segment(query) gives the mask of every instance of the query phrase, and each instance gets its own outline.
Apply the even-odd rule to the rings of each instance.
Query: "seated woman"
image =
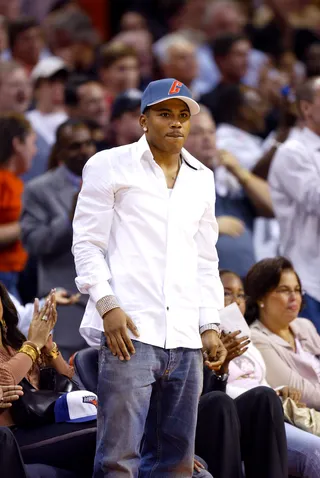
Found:
[[[238,339],[235,337],[231,341],[229,337],[236,334],[231,334],[223,338],[225,345],[228,350],[228,355],[227,360],[220,373],[229,373],[228,382],[226,387],[226,391],[229,396],[235,399],[235,404],[242,396],[244,399],[250,389],[252,391],[261,389],[261,385],[269,387],[266,377],[266,369],[264,361],[257,348],[251,343],[248,348],[245,338]],[[297,428],[285,422],[288,453],[288,468],[290,474],[304,478],[316,478],[320,476],[320,459],[319,455],[320,445],[320,437],[311,434]],[[234,302],[238,305],[243,315],[246,315],[246,298],[242,281],[238,275],[230,271],[221,271],[220,276],[224,287],[225,295],[225,307]],[[301,394],[294,389],[286,387],[277,391],[278,395],[284,397],[289,396],[298,403],[301,398]]]
[[[39,363],[54,368],[58,373],[72,378],[74,371],[63,359],[52,339],[51,333],[57,320],[55,295],[53,291],[48,298],[43,308],[39,311],[38,300],[35,301],[34,315],[30,327],[27,340],[18,329],[18,315],[5,287],[0,282],[0,386],[7,386],[19,384],[24,377],[37,389],[39,386],[40,371]],[[55,423],[37,428],[29,429],[15,426],[10,407],[0,413],[0,426],[10,426],[18,443],[25,463],[41,463],[68,470],[75,471],[79,477],[89,477],[92,473],[96,434],[96,422],[80,423]]]
[[[303,305],[303,295],[300,280],[290,261],[282,257],[261,260],[250,269],[245,280],[245,291],[248,296],[247,309],[245,317],[251,328],[252,341],[262,354],[266,365],[268,382],[272,387],[276,387],[285,385],[300,391],[302,395],[301,401],[311,408],[320,409],[320,343],[320,337],[311,321],[298,317]]]

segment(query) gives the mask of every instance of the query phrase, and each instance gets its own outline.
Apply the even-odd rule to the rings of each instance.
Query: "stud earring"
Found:
[[[147,132],[148,131],[147,127],[143,127],[143,131]]]
[[[264,308],[264,303],[261,303],[260,306],[262,308]]]

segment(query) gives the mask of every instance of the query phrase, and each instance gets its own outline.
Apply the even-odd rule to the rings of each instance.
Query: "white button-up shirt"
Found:
[[[103,326],[103,322],[96,309],[97,301],[107,295],[115,295],[122,309],[132,318],[140,333],[139,341],[168,349],[179,347],[198,348],[202,346],[199,327],[206,324],[220,322],[218,310],[224,307],[224,294],[218,271],[218,259],[215,245],[218,237],[218,230],[215,214],[215,195],[213,174],[186,151],[182,150],[183,160],[173,191],[169,194],[164,173],[154,160],[144,135],[138,142],[98,153],[89,160],[83,171],[83,184],[77,205],[73,224],[74,232],[73,249],[77,273],[76,283],[81,293],[88,293],[90,297],[80,331],[90,345],[98,345]]]
[[[280,237],[283,255],[287,257],[293,262],[294,266],[302,281],[303,287],[309,295],[320,302],[320,137],[307,128],[303,128],[299,136],[288,140],[279,147],[271,166],[269,176],[269,181],[275,213],[280,225]]]

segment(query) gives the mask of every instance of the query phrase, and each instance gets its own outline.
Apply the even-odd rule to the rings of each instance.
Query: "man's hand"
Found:
[[[245,226],[243,222],[237,218],[236,217],[228,216],[221,216],[217,218],[217,220],[219,228],[219,234],[230,235],[228,236],[234,237],[238,237],[242,235],[244,231]]]
[[[128,329],[137,337],[139,337],[139,333],[137,328],[130,317],[126,315],[124,311],[120,308],[115,308],[105,314],[103,318],[104,328],[107,344],[113,355],[117,355],[120,360],[130,360],[130,354],[134,354],[135,350],[132,342],[128,334],[127,329]]]
[[[227,355],[227,351],[218,336],[217,332],[213,330],[206,330],[201,336],[203,346],[203,350],[204,362],[207,367],[212,370],[219,370],[223,364],[225,360]]]
[[[23,391],[21,386],[17,385],[12,385],[10,386],[0,386],[0,409],[10,408],[12,405],[12,403],[10,403],[19,399],[19,397],[23,395]]]
[[[226,169],[231,173],[237,177],[242,168],[238,160],[234,155],[229,152],[225,150],[219,150],[218,153],[221,165],[225,166]]]

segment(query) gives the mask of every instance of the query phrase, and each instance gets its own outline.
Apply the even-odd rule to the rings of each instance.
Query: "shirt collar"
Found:
[[[303,129],[303,133],[305,137],[306,137],[308,141],[308,145],[310,146],[316,150],[320,151],[320,136],[318,135],[310,129],[306,127]]]
[[[145,158],[149,159],[153,159],[153,157],[148,143],[145,135],[143,135],[136,144],[137,146],[137,154],[139,159]],[[196,170],[205,169],[201,162],[199,161],[195,158],[184,148],[182,148],[181,153],[183,159],[187,166],[188,166],[192,169]]]

